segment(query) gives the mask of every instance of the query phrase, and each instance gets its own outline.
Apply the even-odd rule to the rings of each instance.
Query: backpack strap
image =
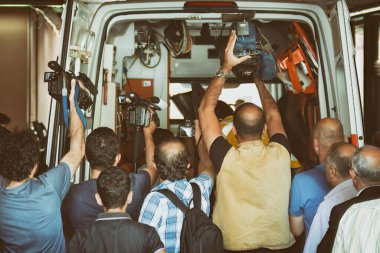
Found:
[[[171,191],[167,189],[161,189],[156,191],[162,194],[166,197],[178,208],[185,214],[186,214],[189,209],[178,197],[176,194]]]
[[[194,207],[197,208],[201,209],[201,192],[198,184],[193,182],[192,184],[191,182],[191,186],[193,191],[193,199]]]

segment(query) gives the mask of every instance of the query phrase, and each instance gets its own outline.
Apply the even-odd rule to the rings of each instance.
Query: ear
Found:
[[[121,159],[121,153],[118,153],[115,158],[115,160],[113,166],[117,166],[119,163]]]
[[[350,169],[349,172],[351,178],[354,182],[356,180],[357,176],[356,172],[352,169]]]
[[[235,127],[233,124],[232,129],[233,135],[236,136],[237,132]]]
[[[337,173],[336,168],[334,165],[330,165],[328,169],[328,172],[330,176],[335,177]]]
[[[99,194],[97,193],[96,192],[95,197],[96,201],[99,206],[103,206],[103,204]]]
[[[127,198],[127,204],[130,204],[132,201],[133,197],[133,193],[134,192],[130,191]]]
[[[318,156],[319,152],[319,143],[317,139],[315,138],[313,138],[313,147],[314,151]]]

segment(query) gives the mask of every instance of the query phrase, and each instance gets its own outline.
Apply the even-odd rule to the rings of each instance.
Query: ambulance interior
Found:
[[[330,10],[313,10],[318,16],[309,16],[306,8],[286,12],[291,6],[287,4],[284,13],[270,13],[266,11],[260,11],[206,12],[176,11],[165,13],[149,12],[144,4],[143,12],[129,10],[129,5],[123,3],[115,4],[110,3],[96,8],[78,8],[71,32],[66,64],[67,68],[74,72],[79,71],[88,75],[97,88],[98,94],[93,97],[94,105],[84,113],[89,123],[88,130],[105,125],[115,130],[119,137],[123,155],[121,163],[135,163],[134,153],[135,126],[130,124],[130,107],[125,103],[131,92],[144,100],[157,96],[161,110],[156,110],[161,128],[170,129],[174,135],[181,135],[180,129],[185,129],[189,119],[194,119],[189,114],[189,108],[196,110],[185,98],[195,85],[206,90],[221,62],[220,52],[225,50],[222,42],[228,40],[233,22],[253,22],[260,32],[261,36],[259,40],[263,50],[273,56],[277,70],[271,79],[264,80],[275,101],[284,100],[278,103],[284,126],[291,144],[296,167],[309,168],[317,161],[311,143],[311,128],[322,117],[337,117],[343,122],[345,135],[349,138],[362,125],[352,120],[351,109],[355,107],[355,103],[349,103],[350,89],[346,81],[347,72],[345,68],[342,32],[335,8],[332,16],[326,15]],[[240,102],[251,102],[261,105],[256,86],[250,82],[240,80],[231,71],[220,96],[221,104],[217,116],[222,120],[232,112]],[[76,182],[87,179],[90,175],[89,165],[87,163],[79,178],[75,178]],[[144,163],[142,147],[139,154],[139,165]],[[228,135],[228,128],[223,130],[223,135]],[[54,163],[54,156],[50,156],[50,163]]]
[[[220,14],[214,16],[219,18],[199,19],[174,19],[129,20],[117,19],[109,26],[104,44],[102,60],[98,79],[102,86],[98,85],[99,93],[96,99],[96,107],[94,125],[107,126],[115,130],[120,139],[123,156],[122,163],[132,163],[136,127],[127,124],[129,113],[124,101],[132,91],[141,98],[159,97],[161,110],[156,111],[160,121],[160,127],[170,129],[174,135],[183,135],[179,129],[185,129],[189,119],[193,119],[188,112],[189,105],[180,97],[185,93],[191,92],[193,85],[201,85],[205,90],[221,65],[219,50],[224,51],[225,43],[231,31],[231,24],[236,21],[249,22],[253,21],[260,30],[262,35],[261,42],[274,57],[277,63],[277,73],[269,80],[264,80],[276,102],[285,94],[285,82],[291,86],[294,79],[298,79],[302,94],[288,103],[287,110],[296,111],[287,115],[289,121],[288,128],[303,121],[296,131],[304,133],[305,143],[309,152],[300,155],[307,156],[308,161],[303,163],[308,168],[315,159],[310,142],[310,128],[320,117],[318,93],[318,59],[313,30],[308,24],[299,22],[274,20],[255,19],[246,14]],[[254,83],[243,83],[230,72],[220,98],[223,103],[218,116],[221,120],[232,112],[239,103],[252,102],[262,106]],[[286,64],[293,66],[296,74],[290,78]],[[143,149],[140,148],[138,166],[143,164]],[[288,133],[292,141],[299,141],[299,136]],[[223,133],[227,136],[231,125],[229,129],[223,129]],[[286,110],[279,110],[287,114]]]

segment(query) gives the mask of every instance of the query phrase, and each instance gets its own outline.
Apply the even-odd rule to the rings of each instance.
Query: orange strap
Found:
[[[288,70],[290,80],[292,83],[295,90],[301,93],[310,94],[316,94],[315,84],[315,80],[313,75],[309,64],[300,45],[296,42],[290,47],[278,58],[280,63],[281,67]],[[304,89],[301,84],[296,70],[296,65],[301,63],[302,61],[305,65],[308,73],[307,74],[311,81],[310,85]]]

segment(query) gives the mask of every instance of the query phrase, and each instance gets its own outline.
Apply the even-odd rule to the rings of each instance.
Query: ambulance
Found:
[[[293,108],[291,103],[286,104],[288,112],[298,112],[304,123],[300,126],[309,139],[312,126],[319,118],[330,117],[337,118],[343,123],[346,140],[359,147],[364,145],[363,120],[354,56],[354,49],[350,25],[349,11],[344,0],[323,1],[319,0],[300,1],[296,0],[274,1],[266,0],[246,1],[119,1],[67,0],[64,9],[59,54],[49,66],[53,72],[64,72],[83,77],[87,84],[82,97],[82,119],[86,126],[86,136],[95,128],[102,126],[110,127],[118,134],[125,162],[136,162],[133,156],[136,131],[141,131],[146,119],[153,116],[143,108],[154,108],[161,128],[169,129],[176,135],[192,135],[192,117],[186,116],[186,102],[181,103],[181,97],[190,92],[194,86],[206,89],[221,64],[221,49],[234,23],[254,23],[260,32],[259,42],[264,51],[272,55],[276,63],[276,74],[265,82],[273,97],[278,101],[286,94],[298,95],[299,105]],[[65,109],[61,99],[52,99],[48,128],[48,142],[46,162],[49,167],[56,165],[68,149],[69,135],[65,120]],[[241,102],[251,102],[260,103],[254,84],[241,82],[235,72],[229,75],[220,98],[221,102],[228,109],[222,109],[222,113],[234,109]],[[75,178],[75,182],[86,180],[90,175],[89,164],[83,163]],[[55,95],[62,95],[59,77],[57,82],[49,85],[49,92]],[[46,80],[52,77],[47,73]]]

